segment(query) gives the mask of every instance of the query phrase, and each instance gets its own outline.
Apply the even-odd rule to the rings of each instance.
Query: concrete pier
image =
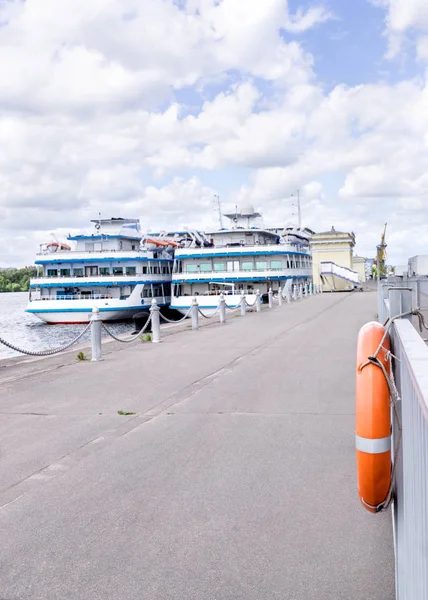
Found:
[[[76,362],[74,353],[54,358],[16,364],[0,369],[0,598],[11,600],[330,600],[356,599],[391,600],[395,597],[391,514],[370,515],[359,504],[356,487],[354,439],[354,386],[356,334],[363,323],[376,317],[376,294],[369,292],[316,295],[278,307],[193,331],[186,325],[159,344],[137,343],[125,348],[112,344],[101,362]]]

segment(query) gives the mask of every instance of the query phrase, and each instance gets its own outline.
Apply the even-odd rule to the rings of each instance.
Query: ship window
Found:
[[[143,266],[142,268],[142,272],[143,274],[147,274],[148,272],[148,268],[147,266]]]
[[[156,296],[162,296],[162,290],[161,286],[154,286],[153,289],[153,295]]]
[[[152,266],[152,273],[155,274],[159,274],[159,266],[155,265],[156,266]]]
[[[186,272],[188,273],[192,273],[197,272],[197,265],[195,264],[187,264],[186,267]]]
[[[136,275],[136,267],[134,266],[130,266],[125,268],[126,275]]]
[[[254,269],[252,260],[247,262],[242,262],[242,270],[245,271],[250,271]]]
[[[225,271],[225,263],[214,263],[214,271],[223,272]]]
[[[122,275],[123,273],[123,267],[113,267],[113,274],[116,275]]]
[[[270,261],[270,266],[271,270],[281,270],[282,268],[282,261],[278,260],[274,260],[276,261]]]
[[[84,273],[84,272],[83,268],[74,268],[73,271],[73,275],[76,277],[83,277]]]
[[[200,271],[203,272],[209,272],[212,270],[212,266],[211,263],[202,263],[198,266],[200,266]]]
[[[152,295],[151,287],[144,287],[143,292],[143,297],[146,298],[150,298]]]
[[[61,277],[69,277],[70,275],[70,269],[61,269],[60,272]]]
[[[57,275],[57,270],[55,269],[48,269],[47,272],[47,276],[50,277],[56,277]]]
[[[110,268],[108,267],[100,267],[99,270],[99,274],[104,276],[106,275],[110,275]]]
[[[262,270],[260,271],[267,270],[267,261],[256,261],[256,270]]]

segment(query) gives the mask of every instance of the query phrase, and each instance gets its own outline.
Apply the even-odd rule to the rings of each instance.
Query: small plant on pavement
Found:
[[[120,410],[117,411],[119,415],[126,416],[133,415],[137,414],[135,412],[131,412]]]
[[[77,360],[81,361],[85,361],[87,360],[87,356],[81,351],[77,354]]]

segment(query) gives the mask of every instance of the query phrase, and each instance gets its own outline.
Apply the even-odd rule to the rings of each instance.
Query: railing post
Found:
[[[219,310],[219,315],[220,323],[225,323],[226,321],[226,305],[225,300],[223,292],[221,295],[220,293]]]
[[[101,330],[101,323],[102,325],[101,316],[98,307],[94,307],[92,310],[91,323],[91,347],[92,361],[101,361],[102,359]]]
[[[279,286],[278,293],[278,305],[281,306],[282,306],[283,301],[282,292],[281,286]]]
[[[396,288],[389,288],[389,316],[392,318],[397,316],[401,314],[412,310],[412,289]],[[412,315],[409,315],[403,318],[405,318],[411,321],[412,319]]]
[[[260,291],[258,288],[256,291],[256,312],[260,312],[261,310],[261,298]]]
[[[161,341],[160,322],[160,311],[159,307],[155,298],[153,298],[151,303],[150,314],[151,312],[152,338],[152,343],[158,343]]]
[[[246,303],[246,299],[244,291],[241,291],[240,310],[240,312],[241,316],[245,316],[246,312],[246,307],[247,309]]]
[[[193,298],[192,301],[191,312],[192,330],[198,330],[199,326],[199,306],[196,298]]]
[[[270,309],[273,308],[273,295],[272,288],[270,288],[268,292],[268,304]]]

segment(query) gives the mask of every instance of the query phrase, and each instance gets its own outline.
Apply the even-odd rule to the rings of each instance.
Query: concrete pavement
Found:
[[[356,333],[361,325],[375,316],[377,296],[369,294],[323,294],[270,311],[230,319],[227,324],[169,335],[161,345],[139,343],[108,354],[102,363],[77,363],[69,357],[49,359],[30,365],[10,365],[0,388],[0,597],[9,600],[123,600],[227,600],[329,600],[355,598],[394,599],[394,568],[390,514],[372,516],[360,507],[356,491],[354,445],[354,382]],[[119,410],[138,414],[119,416]]]

